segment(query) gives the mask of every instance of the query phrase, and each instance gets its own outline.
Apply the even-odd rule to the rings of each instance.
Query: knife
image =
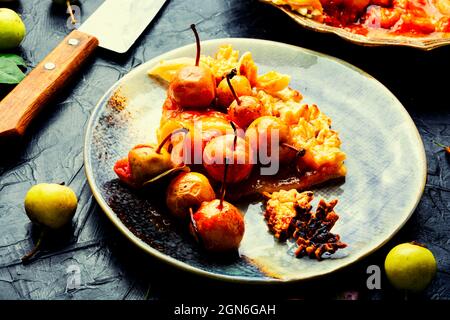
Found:
[[[167,0],[105,0],[101,6],[82,24],[78,30],[74,30],[7,95],[0,103],[0,139],[19,137],[24,135],[29,124],[42,108],[64,85],[81,66],[94,52],[97,46],[120,53],[125,53],[153,19]]]

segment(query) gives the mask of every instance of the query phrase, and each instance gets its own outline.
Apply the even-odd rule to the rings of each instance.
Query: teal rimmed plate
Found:
[[[341,235],[342,240],[348,244],[347,248],[320,262],[306,258],[298,259],[293,256],[293,243],[278,243],[268,231],[262,215],[262,203],[241,203],[245,216],[246,232],[238,255],[224,259],[209,256],[194,243],[183,227],[169,217],[163,204],[164,192],[158,188],[148,193],[134,193],[119,183],[112,169],[115,161],[125,156],[134,145],[154,141],[166,92],[165,84],[149,77],[146,72],[161,60],[194,55],[195,46],[191,45],[168,52],[145,63],[126,75],[105,94],[91,115],[85,138],[85,162],[86,174],[93,193],[100,206],[116,227],[133,243],[148,253],[181,269],[214,278],[245,282],[284,282],[311,278],[330,273],[359,260],[382,246],[403,226],[415,209],[423,192],[426,178],[426,161],[422,141],[412,120],[402,105],[386,87],[364,72],[340,60],[312,51],[280,43],[253,39],[220,39],[203,42],[203,54],[213,55],[220,44],[228,43],[241,52],[251,51],[261,73],[273,69],[292,76],[291,86],[302,91],[306,102],[314,103],[333,120],[333,129],[339,131],[347,157],[346,164],[348,173],[344,183],[333,183],[315,190],[316,198],[339,199],[337,208],[340,218],[333,230]],[[115,102],[110,104],[112,95]]]

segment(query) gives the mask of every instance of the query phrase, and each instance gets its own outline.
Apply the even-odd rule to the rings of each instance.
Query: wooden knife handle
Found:
[[[79,69],[82,64],[93,52],[98,45],[98,40],[94,37],[76,30],[70,33],[52,52],[27,75],[0,103],[0,138],[6,138],[18,136],[22,136],[30,123],[42,108],[64,85],[69,78]]]

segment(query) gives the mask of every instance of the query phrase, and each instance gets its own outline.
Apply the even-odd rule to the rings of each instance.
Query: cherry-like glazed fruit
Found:
[[[186,133],[190,130],[183,128],[179,128],[168,134],[158,145],[150,144],[144,144],[135,146],[129,153],[127,158],[124,158],[117,161],[114,166],[114,170],[121,181],[134,188],[139,188],[152,181],[149,180],[156,180],[178,169],[183,169],[173,162],[171,154],[164,146],[174,135],[181,133]]]
[[[170,84],[168,93],[170,98],[174,100],[177,104],[183,108],[208,108],[216,97],[216,85],[215,78],[209,68],[199,65],[200,59],[200,42],[199,37],[194,25],[190,25],[195,34],[197,46],[197,53],[195,66],[188,66],[181,69],[175,76]]]
[[[169,87],[169,96],[183,108],[206,108],[210,106],[215,97],[215,80],[210,70],[201,66],[189,66],[181,69],[174,78]]]
[[[243,138],[230,134],[216,137],[206,144],[203,154],[203,164],[209,176],[215,180],[220,182],[223,178],[227,162],[228,172],[225,183],[230,184],[237,183],[247,178],[251,173],[253,166],[252,162],[253,154],[247,142]]]
[[[202,116],[196,121],[191,131],[187,134],[182,142],[183,144],[181,149],[177,148],[172,152],[178,151],[178,154],[174,155],[180,157],[181,161],[186,164],[203,164],[203,152],[206,145],[210,141],[215,137],[227,134],[233,131],[230,121],[216,116]]]
[[[267,153],[270,157],[272,154],[272,140],[276,138],[278,139],[278,146],[288,141],[289,137],[289,127],[278,118],[273,116],[262,116],[253,121],[248,127],[246,131],[245,136],[246,140],[250,143],[254,150],[259,150],[263,147],[263,150],[267,150]],[[277,141],[273,141],[274,145]]]
[[[217,88],[217,100],[219,105],[223,107],[228,107],[235,99],[235,98],[229,87],[228,83],[227,78],[224,78],[219,84]],[[234,89],[236,94],[238,97],[245,96],[250,96],[252,93],[252,89],[249,80],[245,76],[237,75],[231,79],[231,83]]]
[[[226,77],[226,82],[228,86],[229,91],[234,99],[231,103],[228,108],[228,113],[230,120],[239,126],[239,127],[246,128],[256,119],[262,116],[262,105],[260,101],[255,97],[251,96],[251,88],[248,94],[240,96],[240,95],[237,91],[235,86],[232,82],[236,77],[236,71],[234,68]]]
[[[216,199],[208,202],[203,202],[199,209],[192,215],[190,229],[192,234],[202,245],[207,251],[216,252],[221,252],[237,250],[243,237],[245,230],[244,220],[240,211],[234,205],[222,200]]]
[[[228,109],[228,113],[231,120],[239,126],[243,128],[247,128],[254,120],[262,116],[262,106],[260,102],[256,97],[250,96],[243,96],[238,99],[232,102]]]
[[[129,152],[128,157],[117,161],[114,167],[115,172],[121,181],[134,188],[140,188],[147,181],[164,172],[173,168],[174,164],[171,160],[171,156],[166,149],[158,150],[158,146],[151,144],[147,145],[139,145],[135,147]]]
[[[167,206],[172,214],[178,218],[185,219],[189,216],[189,211],[191,208],[194,210],[198,209],[203,202],[215,199],[215,193],[208,180],[207,177],[200,173],[194,172],[189,172],[187,173],[182,173],[172,180],[167,190],[166,201]]]

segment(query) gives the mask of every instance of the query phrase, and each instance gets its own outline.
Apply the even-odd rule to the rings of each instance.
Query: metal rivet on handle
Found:
[[[78,39],[72,38],[68,40],[68,44],[72,46],[77,46],[80,42]]]
[[[53,62],[49,62],[45,64],[44,67],[46,70],[52,70],[56,68],[56,66]]]

